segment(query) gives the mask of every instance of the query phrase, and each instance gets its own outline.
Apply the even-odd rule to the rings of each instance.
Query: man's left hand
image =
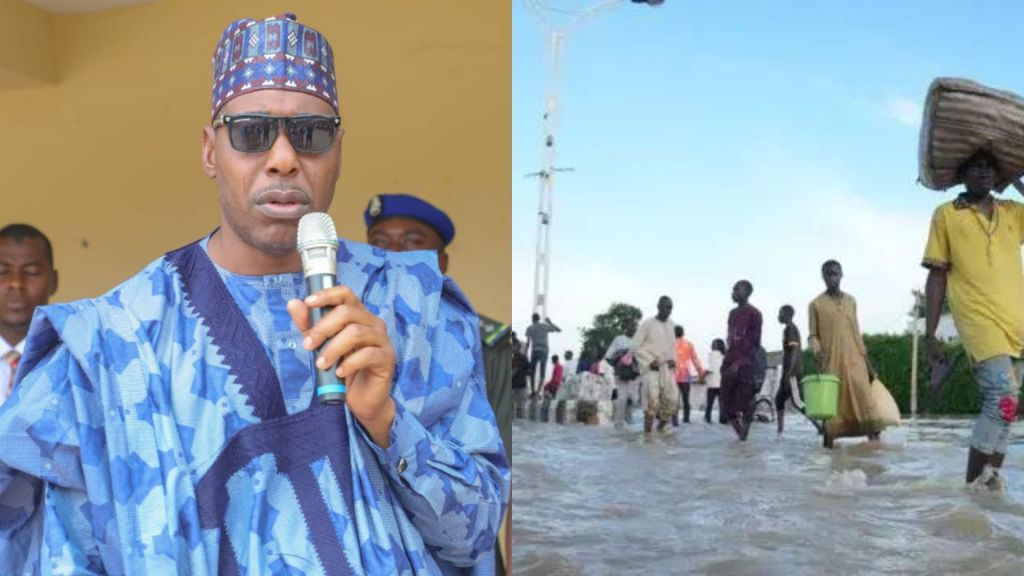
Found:
[[[291,300],[287,306],[292,319],[305,336],[303,346],[308,350],[314,350],[323,345],[317,360],[317,369],[325,369],[333,366],[338,377],[344,379],[346,386],[346,402],[351,412],[380,447],[387,448],[390,444],[390,432],[395,413],[395,405],[391,393],[397,358],[384,322],[365,308],[359,298],[347,286],[335,286],[310,295],[305,301]],[[310,326],[310,307],[334,306],[315,326]]]

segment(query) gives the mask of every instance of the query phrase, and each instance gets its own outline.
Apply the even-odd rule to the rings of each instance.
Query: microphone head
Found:
[[[318,245],[326,243],[337,248],[338,243],[337,238],[336,229],[332,219],[328,214],[320,212],[311,212],[301,217],[298,224],[297,239],[297,248],[300,252],[306,247],[316,244]]]
[[[332,277],[336,275],[337,267],[336,259],[338,244],[335,226],[331,218],[327,213],[314,213],[305,214],[299,221],[297,235],[297,248],[302,260],[304,277],[327,275]]]

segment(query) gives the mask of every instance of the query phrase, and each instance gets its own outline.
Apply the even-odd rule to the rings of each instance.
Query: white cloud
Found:
[[[903,97],[890,97],[885,101],[884,106],[885,113],[889,118],[907,126],[916,127],[920,126],[923,112],[922,106],[919,102]]]

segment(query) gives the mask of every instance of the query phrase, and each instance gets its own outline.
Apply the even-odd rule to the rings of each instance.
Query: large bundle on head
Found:
[[[994,156],[1000,167],[996,188],[1001,191],[1012,181],[1024,174],[1024,99],[1010,92],[990,88],[969,80],[956,78],[937,78],[930,86],[926,101],[919,148],[920,182],[925,186],[934,190],[944,190],[962,182],[958,168],[979,150],[986,150]]]

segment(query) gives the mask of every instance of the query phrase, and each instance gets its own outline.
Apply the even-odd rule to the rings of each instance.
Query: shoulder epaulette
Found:
[[[511,332],[511,326],[481,315],[480,317],[480,330],[482,342],[485,347],[493,348],[499,345]]]

